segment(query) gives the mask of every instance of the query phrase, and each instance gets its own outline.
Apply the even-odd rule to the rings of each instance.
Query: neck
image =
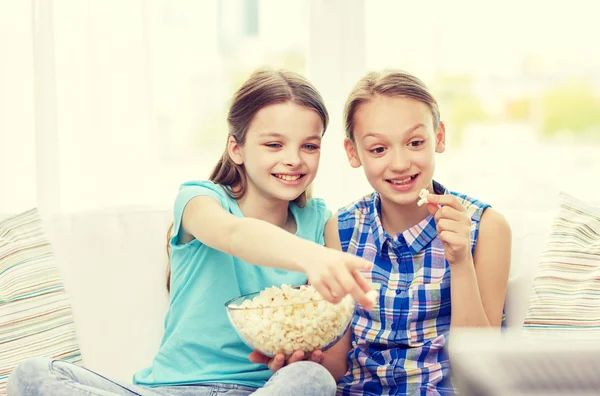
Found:
[[[248,190],[245,195],[238,200],[238,205],[245,217],[256,218],[270,223],[282,228],[287,229],[289,225],[289,201],[268,199],[258,194],[253,194]]]
[[[426,205],[419,207],[416,202],[406,205],[401,205],[386,199],[380,195],[381,209],[380,217],[383,228],[389,235],[394,236],[406,230],[422,221],[430,215]]]

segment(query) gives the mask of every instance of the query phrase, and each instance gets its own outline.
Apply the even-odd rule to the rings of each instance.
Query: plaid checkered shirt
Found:
[[[391,236],[383,229],[380,216],[380,196],[375,192],[338,211],[338,227],[343,250],[360,256],[374,263],[373,270],[363,273],[380,291],[379,303],[371,313],[358,306],[353,320],[352,349],[348,355],[349,370],[339,384],[338,395],[455,395],[449,376],[449,360],[445,348],[450,328],[451,307],[450,298],[450,269],[445,257],[442,243],[438,237],[433,217],[429,216],[414,226],[395,236]],[[488,205],[467,196],[448,191],[440,184],[434,181],[434,191],[439,194],[452,194],[458,197],[471,217],[471,245],[474,251],[481,215]]]

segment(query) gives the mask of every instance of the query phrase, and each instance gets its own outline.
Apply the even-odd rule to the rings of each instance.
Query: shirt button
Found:
[[[396,291],[395,291],[397,295],[401,293],[401,290],[400,289],[396,289]]]

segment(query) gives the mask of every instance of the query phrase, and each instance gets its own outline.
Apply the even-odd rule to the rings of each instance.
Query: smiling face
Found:
[[[247,188],[247,195],[258,194],[269,200],[292,201],[301,195],[313,181],[317,173],[320,156],[321,137],[324,130],[323,123],[319,115],[315,111],[291,102],[286,102],[267,106],[259,110],[253,118],[248,130],[244,144],[240,146],[234,139],[230,137],[228,148],[232,160],[239,165],[244,165],[248,183]]]
[[[445,151],[445,128],[442,122],[436,131],[430,108],[423,102],[407,97],[391,97],[378,95],[358,106],[353,118],[353,141],[346,139],[345,146],[350,164],[354,167],[363,166],[366,177],[373,188],[380,194],[382,199],[400,205],[413,205],[418,199],[420,189],[430,189],[435,167],[434,154]]]

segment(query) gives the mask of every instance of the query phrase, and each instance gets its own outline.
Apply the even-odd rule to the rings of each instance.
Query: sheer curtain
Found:
[[[35,134],[33,65],[31,7],[30,2],[1,2],[0,7],[0,50],[2,60],[0,64],[0,213],[8,214],[33,207],[36,203],[35,168]]]
[[[0,213],[13,213],[36,206],[47,212],[69,212],[119,206],[151,206],[170,207],[180,182],[206,177],[225,146],[226,134],[225,115],[230,95],[257,66],[286,67],[325,82],[323,91],[339,92],[337,82],[320,77],[314,67],[330,72],[331,66],[323,67],[322,59],[309,56],[310,41],[319,42],[313,47],[318,51],[334,45],[323,35],[327,31],[326,18],[321,17],[319,26],[309,29],[311,11],[334,13],[343,7],[338,0],[324,5],[296,0],[283,3],[275,0],[213,0],[205,1],[131,0],[125,1],[35,0],[31,2],[0,2],[0,50],[5,55],[0,63],[0,186]]]
[[[361,171],[348,167],[343,148],[342,110],[344,101],[354,82],[368,69],[397,68],[413,72],[428,83],[439,100],[448,131],[449,150],[438,157],[437,178],[453,189],[468,193],[505,209],[547,209],[555,206],[558,191],[564,190],[591,202],[600,202],[600,191],[593,181],[600,170],[597,154],[600,148],[600,62],[593,40],[600,32],[593,22],[592,4],[581,0],[570,3],[574,18],[562,19],[566,3],[544,6],[548,17],[538,21],[535,6],[522,7],[518,1],[500,2],[493,16],[472,0],[461,0],[454,8],[441,1],[432,2],[439,13],[429,15],[429,7],[406,1],[323,0],[181,0],[176,2],[168,0],[36,0],[0,2],[0,213],[15,213],[36,206],[48,212],[74,212],[118,206],[171,206],[180,182],[206,177],[224,148],[226,137],[225,115],[229,98],[242,81],[258,66],[284,67],[305,74],[323,94],[332,119],[324,140],[322,160],[314,191],[335,209],[371,190]],[[502,34],[507,19],[513,22],[512,31]],[[430,17],[406,19],[407,14]],[[549,121],[553,130],[542,132]]]

